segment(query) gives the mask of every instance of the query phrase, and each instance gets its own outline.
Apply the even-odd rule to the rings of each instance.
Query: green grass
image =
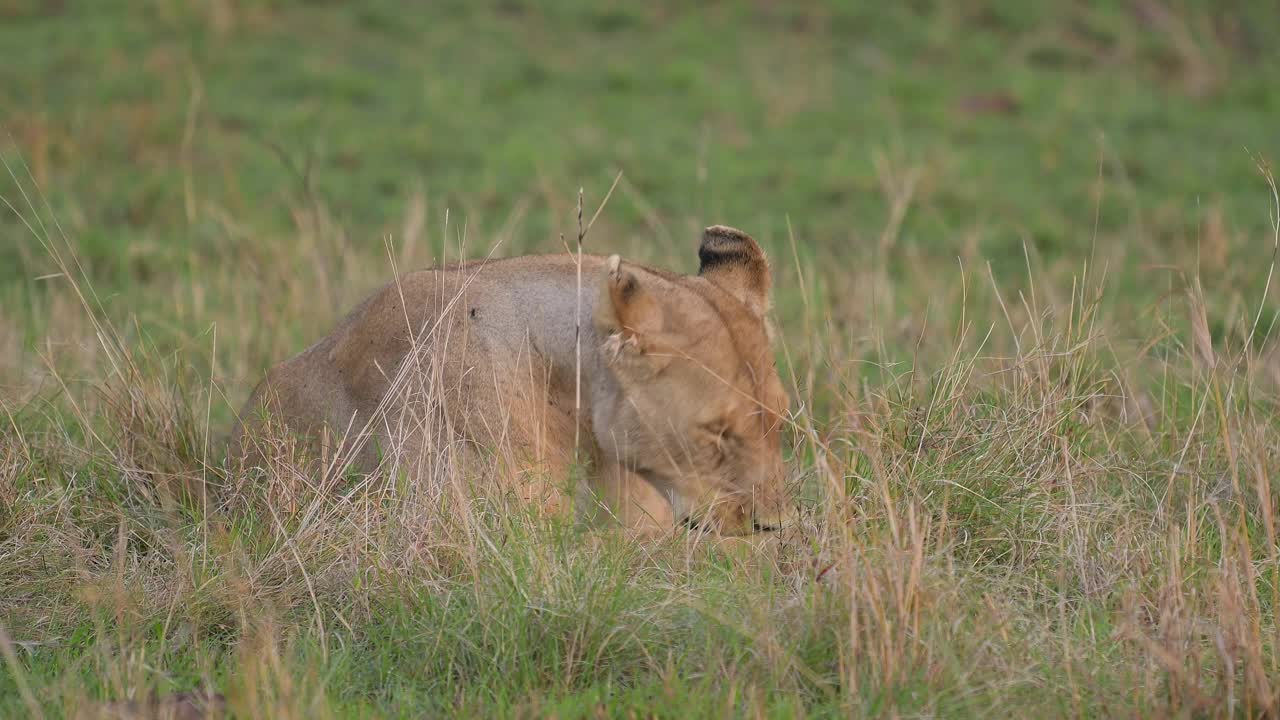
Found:
[[[1265,2],[924,3],[677,3],[363,2],[0,0],[0,198],[0,423],[0,716],[68,715],[84,703],[207,687],[226,694],[234,716],[428,716],[1225,716],[1277,713],[1280,471],[1280,352],[1274,347],[1276,202],[1264,169],[1280,155],[1278,14]],[[310,344],[393,270],[469,255],[557,252],[575,232],[578,187],[592,212],[620,171],[623,175],[586,245],[690,273],[700,227],[720,221],[752,232],[773,258],[781,363],[797,414],[787,449],[809,515],[797,537],[749,548],[680,536],[647,545],[530,518],[490,497],[463,502],[401,478],[376,478],[335,497],[276,476],[205,504],[180,491],[226,481],[213,466],[236,407],[265,368]]]

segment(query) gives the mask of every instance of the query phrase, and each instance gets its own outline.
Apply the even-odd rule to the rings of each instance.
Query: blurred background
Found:
[[[1146,0],[1035,3],[1016,0],[880,3],[472,2],[177,0],[144,1],[0,0],[0,108],[8,163],[39,186],[112,316],[133,318],[166,345],[165,330],[190,333],[214,323],[227,294],[260,316],[306,312],[314,322],[291,320],[256,365],[302,347],[365,291],[389,277],[388,241],[415,267],[455,256],[559,251],[574,237],[577,190],[593,213],[619,172],[622,179],[587,241],[587,251],[618,252],[692,272],[698,228],[720,222],[749,230],[769,249],[779,275],[779,311],[785,326],[798,327],[801,305],[823,305],[856,339],[900,320],[909,340],[934,312],[949,320],[962,273],[1015,294],[1038,272],[1064,288],[1092,262],[1123,327],[1151,323],[1141,315],[1197,269],[1204,279],[1214,333],[1227,336],[1243,298],[1258,299],[1271,251],[1270,193],[1257,168],[1280,152],[1277,32],[1280,16],[1273,2]],[[11,311],[7,329],[34,343],[47,325],[39,278],[53,271],[37,237],[7,208],[0,211],[0,297]],[[194,296],[191,280],[231,271],[239,282]],[[291,307],[267,287],[296,283],[306,307]],[[377,265],[356,277],[345,266],[358,257]],[[19,198],[12,177],[3,178],[5,199]],[[224,345],[234,370],[240,345]]]
[[[1269,166],[1280,154],[1280,6],[1260,0],[773,2],[190,0],[0,0],[0,717],[60,716],[95,701],[204,688],[224,692],[238,717],[503,716],[759,716],[1099,717],[1272,716],[1278,712],[1280,396],[1276,262],[1280,209]],[[437,503],[444,481],[381,476],[339,494],[284,461],[262,481],[218,471],[233,413],[268,367],[318,340],[361,298],[398,272],[465,257],[565,251],[577,238],[579,188],[588,219],[608,197],[585,248],[693,273],[700,228],[721,222],[753,233],[773,261],[780,371],[793,403],[784,450],[804,514],[799,537],[744,554],[684,532],[643,549],[554,524],[516,522],[481,496]]]

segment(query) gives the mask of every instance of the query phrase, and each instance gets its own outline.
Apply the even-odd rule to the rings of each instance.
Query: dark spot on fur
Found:
[[[702,534],[703,533],[709,533],[713,531],[712,527],[703,523],[699,520],[695,519],[690,516],[686,516],[681,521],[684,526],[690,531]]]
[[[625,301],[629,301],[638,288],[638,283],[634,275],[627,274],[622,280],[619,290],[621,295],[621,299]]]

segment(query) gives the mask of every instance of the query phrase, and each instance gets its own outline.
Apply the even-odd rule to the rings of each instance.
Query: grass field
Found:
[[[233,717],[1145,716],[1218,717],[1280,715],[1280,396],[1276,260],[1280,207],[1268,164],[1280,156],[1280,14],[1266,1],[784,3],[460,2],[192,0],[0,0],[0,466],[0,717],[66,717],[94,703],[196,690],[222,693]],[[450,467],[428,478],[371,477],[338,494],[283,469],[250,487],[221,472],[221,449],[235,412],[265,368],[310,344],[391,272],[463,257],[561,251],[575,235],[578,188],[592,213],[620,171],[622,178],[587,238],[587,249],[694,272],[699,229],[720,222],[752,232],[773,258],[780,364],[793,400],[787,452],[806,517],[789,537],[744,546],[681,533],[648,543],[532,517],[498,498],[449,496]]]

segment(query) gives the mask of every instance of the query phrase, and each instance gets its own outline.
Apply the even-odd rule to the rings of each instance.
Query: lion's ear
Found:
[[[642,354],[646,348],[663,336],[665,329],[665,315],[662,303],[651,288],[647,288],[639,276],[628,268],[617,254],[608,258],[608,267],[595,307],[593,320],[598,334],[612,344],[616,345],[615,350]]]
[[[769,310],[771,282],[769,266],[764,253],[756,242],[744,232],[726,226],[716,225],[704,229],[699,250],[700,269],[699,275],[711,281],[740,300],[758,315],[763,316]]]

